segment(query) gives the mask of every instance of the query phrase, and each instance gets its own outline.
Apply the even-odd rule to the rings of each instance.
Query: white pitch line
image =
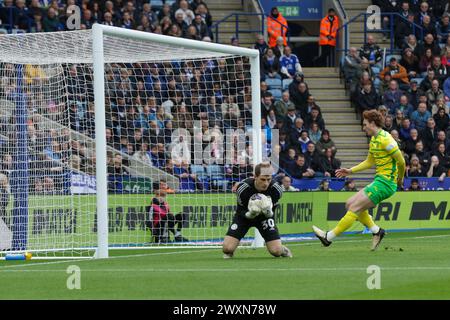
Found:
[[[344,267],[338,268],[334,267],[322,268],[316,268],[311,267],[307,268],[242,268],[236,269],[214,268],[201,268],[181,269],[167,268],[159,269],[155,268],[145,269],[81,269],[81,272],[90,272],[95,273],[99,272],[103,273],[112,272],[116,273],[117,272],[163,272],[165,273],[174,272],[178,273],[185,272],[191,273],[196,272],[204,273],[202,272],[243,272],[250,271],[248,272],[261,271],[265,272],[268,271],[280,271],[287,272],[292,271],[296,272],[309,271],[366,271],[368,267]],[[434,270],[439,271],[446,270],[450,270],[450,266],[412,266],[407,267],[380,267],[381,270],[394,271],[417,270]],[[0,273],[27,272],[66,272],[66,270],[40,269],[42,270],[8,270],[0,271]]]
[[[131,255],[115,256],[110,257],[107,259],[117,259],[139,257],[156,256],[163,255],[184,254],[204,252],[215,251],[220,251],[220,249],[200,249],[196,250],[185,251],[187,250],[179,251],[165,252],[151,253]],[[67,260],[47,262],[15,265],[4,266],[0,266],[0,270],[1,270],[19,267],[20,268],[36,266],[50,265],[79,262],[92,261],[101,261],[94,259],[90,260],[82,259],[76,260]],[[413,237],[406,237],[400,239],[402,240],[409,240],[424,239],[442,237],[450,237],[450,234],[448,235],[419,236]],[[317,241],[311,240],[311,242],[290,244],[287,246],[299,246],[318,245],[322,245]],[[360,239],[348,240],[338,240],[335,242],[342,243],[353,243],[358,242],[365,241],[365,239],[361,237]],[[251,247],[242,247],[238,249],[246,250],[251,249]]]

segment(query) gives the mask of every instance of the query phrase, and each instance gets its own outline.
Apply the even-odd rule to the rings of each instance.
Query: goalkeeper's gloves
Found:
[[[274,214],[272,210],[272,208],[268,208],[268,209],[261,210],[263,211],[261,213],[267,218],[272,218]]]
[[[248,211],[245,213],[245,217],[249,219],[253,219],[261,213],[257,211]]]

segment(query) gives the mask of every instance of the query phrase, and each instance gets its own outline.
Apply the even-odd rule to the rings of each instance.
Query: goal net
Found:
[[[220,245],[234,213],[236,200],[233,188],[237,182],[251,175],[254,164],[262,160],[262,145],[270,142],[261,131],[258,52],[252,50],[96,25],[93,30],[1,36],[0,41],[0,113],[1,117],[0,224],[0,256],[25,251],[33,253],[33,257],[93,257],[108,257],[108,248],[127,248]]]

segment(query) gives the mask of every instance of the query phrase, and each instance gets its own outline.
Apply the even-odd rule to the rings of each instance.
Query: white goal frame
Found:
[[[96,172],[96,187],[97,195],[96,199],[98,223],[97,236],[98,245],[95,258],[108,258],[108,202],[107,179],[107,167],[99,164],[107,164],[107,146],[105,134],[106,127],[105,120],[105,64],[103,43],[104,35],[151,42],[192,49],[211,51],[220,53],[245,56],[249,58],[251,66],[252,106],[252,141],[254,153],[254,165],[262,162],[262,140],[260,126],[261,115],[260,98],[260,59],[258,50],[180,38],[102,25],[94,24],[92,30],[93,67],[94,79],[95,122],[96,156],[97,161]],[[264,242],[259,232],[255,228],[255,238],[252,247],[262,247]]]

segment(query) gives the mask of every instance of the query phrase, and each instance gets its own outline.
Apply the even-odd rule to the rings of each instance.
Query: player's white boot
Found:
[[[331,245],[332,242],[328,240],[326,236],[327,232],[324,231],[317,227],[313,225],[312,228],[317,238],[321,241],[323,245],[327,247],[327,246]]]

